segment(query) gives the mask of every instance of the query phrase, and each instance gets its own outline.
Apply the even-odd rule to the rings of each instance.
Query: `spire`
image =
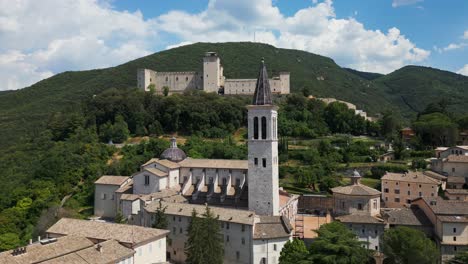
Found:
[[[256,85],[253,101],[253,105],[271,105],[272,103],[270,86],[268,78],[267,70],[264,62],[264,58],[262,58],[260,70],[257,80]]]

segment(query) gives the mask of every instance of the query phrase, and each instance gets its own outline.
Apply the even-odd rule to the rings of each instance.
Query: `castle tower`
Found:
[[[263,59],[257,81],[252,105],[247,106],[248,113],[248,192],[249,210],[253,210],[260,215],[279,215],[279,184],[278,155],[277,124],[277,107],[272,104],[271,92],[266,68]]]
[[[221,79],[221,68],[220,59],[216,52],[206,52],[203,61],[203,90],[206,92],[213,92],[217,93],[221,85],[220,81]]]

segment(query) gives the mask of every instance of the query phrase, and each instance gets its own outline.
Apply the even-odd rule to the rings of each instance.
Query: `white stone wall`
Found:
[[[118,262],[118,264],[132,264],[134,263],[134,259],[132,255],[131,257],[124,259]]]
[[[156,79],[156,72],[152,70],[148,69],[138,69],[137,72],[137,87],[145,91],[149,91],[148,87],[150,84],[154,84]]]
[[[134,264],[141,264],[164,263],[166,260],[166,237],[143,244],[138,246],[134,248],[135,252],[134,257]]]
[[[159,177],[145,171],[141,171],[133,176],[133,193],[136,194],[148,194],[152,193],[157,192],[167,187],[167,177]],[[148,175],[149,177],[149,183],[147,186],[145,183],[145,176]]]
[[[188,89],[202,89],[202,79],[200,75],[195,72],[157,72],[156,75],[155,87],[157,93],[163,93],[163,87],[165,86],[169,87],[169,93],[179,93],[183,92]]]
[[[249,172],[248,180],[249,210],[253,210],[260,215],[279,215],[279,187],[278,156],[277,123],[277,112],[275,106],[248,106],[248,156]],[[254,139],[254,117],[258,117],[259,123],[258,127],[259,139]],[[262,117],[266,117],[267,122],[266,129],[266,139],[262,139],[262,127],[261,123]],[[263,167],[264,160],[267,162]]]
[[[367,248],[371,250],[381,250],[380,245],[380,238],[382,234],[383,234],[385,229],[385,225],[369,224],[360,224],[362,223],[356,224],[358,223],[351,224],[347,223],[346,225],[357,235],[359,241],[367,242],[366,247]]]
[[[209,56],[205,55],[203,59],[203,90],[206,92],[213,92],[217,93],[220,86],[221,77],[220,72],[220,60],[218,56]]]
[[[264,263],[273,264],[279,263],[280,252],[289,239],[290,238],[276,238],[278,239],[260,240],[253,240],[253,259],[252,264],[262,264]]]
[[[333,193],[334,201],[334,211],[337,215],[352,214],[366,214],[374,216],[380,213],[380,197],[359,196],[341,195],[343,194]],[[362,210],[359,210],[359,205],[361,205]]]
[[[107,217],[111,218],[115,217],[117,209],[117,204],[115,195],[115,191],[121,186],[115,185],[95,184],[94,212],[94,215],[103,217]]]
[[[224,85],[224,94],[230,94],[228,95],[238,94],[245,95],[254,94],[255,90],[256,83],[257,79],[226,79]],[[285,72],[281,72],[279,77],[275,77],[269,80],[270,87],[272,94],[289,94],[290,90],[290,84],[289,73]]]

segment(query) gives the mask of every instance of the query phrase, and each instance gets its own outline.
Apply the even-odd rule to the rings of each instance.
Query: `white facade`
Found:
[[[265,264],[263,263],[273,264],[280,263],[279,261],[280,253],[283,247],[290,239],[280,238],[274,239],[259,239],[253,241],[253,263],[258,264]]]
[[[139,245],[135,246],[133,249],[135,250],[134,259],[134,264],[143,264],[162,263],[166,262],[166,237],[160,239]]]
[[[248,108],[248,153],[249,167],[248,188],[249,196],[249,210],[255,211],[258,215],[279,215],[279,181],[278,158],[277,120],[277,107],[272,105],[250,105]]]
[[[137,87],[145,91],[150,91],[150,85],[154,85],[154,91],[158,94],[162,94],[164,86],[169,88],[169,94],[176,93],[181,93],[187,90],[202,90],[206,92],[211,92],[218,93],[222,87],[224,94],[232,95],[235,94],[252,95],[255,91],[256,79],[226,79],[224,75],[224,70],[221,64],[220,58],[216,52],[206,52],[203,58],[203,73],[191,72],[159,72],[148,69],[137,69]],[[290,94],[290,72],[280,72],[279,75],[269,79],[270,86],[272,94]]]

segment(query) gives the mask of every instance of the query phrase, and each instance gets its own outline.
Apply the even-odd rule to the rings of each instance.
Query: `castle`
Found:
[[[279,188],[277,116],[277,107],[272,102],[272,89],[263,60],[260,71],[253,87],[254,94],[252,104],[248,106],[248,160],[198,159],[187,157],[183,150],[177,147],[176,138],[172,139],[171,146],[162,153],[159,158],[153,158],[141,166],[140,170],[129,177],[123,176],[103,176],[95,182],[95,215],[104,218],[114,218],[119,211],[127,219],[129,224],[151,227],[154,222],[154,216],[160,205],[166,208],[165,214],[169,222],[168,226],[170,242],[167,246],[167,256],[171,262],[182,263],[186,260],[185,247],[188,235],[187,231],[193,209],[200,214],[204,212],[206,204],[210,205],[212,212],[219,218],[224,244],[224,263],[279,263],[279,256],[284,244],[292,238],[295,219],[297,212],[298,196],[289,194]],[[207,74],[203,86],[205,90],[216,92],[223,78]],[[210,52],[205,58],[205,68],[211,71],[222,70],[217,55]],[[185,73],[188,80],[193,80],[196,75],[189,76]]]
[[[166,86],[169,93],[180,93],[191,89],[224,94],[237,94],[250,95],[254,94],[257,79],[226,79],[223,72],[223,67],[220,58],[216,52],[206,52],[203,58],[203,73],[194,72],[159,72],[148,69],[137,69],[137,87],[146,91],[150,91],[153,86],[156,93],[163,93]],[[290,72],[280,72],[279,75],[269,79],[269,86],[272,94],[290,94]]]

